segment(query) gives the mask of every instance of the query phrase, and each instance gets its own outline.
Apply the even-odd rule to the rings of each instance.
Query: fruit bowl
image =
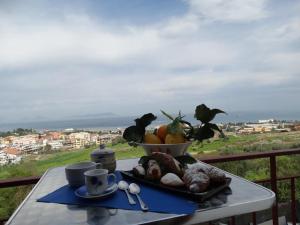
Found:
[[[148,156],[152,154],[150,153],[157,152],[161,152],[169,154],[173,156],[174,157],[184,155],[188,148],[191,144],[192,142],[191,141],[187,142],[178,144],[154,144],[138,143],[136,144],[143,147],[145,152]]]

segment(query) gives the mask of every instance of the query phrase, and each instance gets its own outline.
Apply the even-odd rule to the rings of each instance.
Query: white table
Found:
[[[226,173],[232,180],[230,185],[231,195],[227,189],[227,194],[221,193],[200,204],[196,213],[190,216],[182,215],[157,213],[126,210],[116,209],[118,210],[95,207],[88,207],[72,206],[60,204],[35,202],[36,200],[66,184],[64,171],[64,167],[56,167],[48,170],[27,197],[10,218],[7,224],[12,225],[40,225],[44,224],[59,225],[72,225],[78,224],[83,225],[87,224],[91,225],[110,224],[116,225],[123,224],[144,224],[148,223],[161,224],[195,224],[209,221],[231,216],[249,213],[270,208],[275,200],[275,194],[270,190],[232,174]],[[138,159],[130,159],[126,160],[117,160],[117,169],[122,170],[130,170],[133,166],[137,164]]]

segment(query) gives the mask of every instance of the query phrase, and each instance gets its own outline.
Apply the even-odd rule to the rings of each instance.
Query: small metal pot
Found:
[[[110,173],[114,172],[116,168],[116,165],[115,152],[112,150],[105,148],[105,145],[101,144],[103,145],[100,145],[100,148],[94,151],[90,154],[91,160],[91,161],[102,164],[103,169],[108,169]]]

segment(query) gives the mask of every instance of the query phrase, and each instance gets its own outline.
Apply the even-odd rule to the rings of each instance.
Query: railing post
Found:
[[[256,216],[256,212],[253,212],[252,215],[252,221],[253,225],[257,225]]]
[[[270,156],[270,168],[271,184],[271,188],[272,190],[276,195],[275,203],[273,207],[272,208],[272,213],[273,225],[278,225],[278,212],[277,195],[277,183],[276,178],[277,180],[276,169],[276,156]]]
[[[232,216],[230,221],[230,225],[235,225],[235,216]]]
[[[295,188],[295,179],[293,176],[291,179],[291,212],[292,224],[295,225],[296,225],[296,203]]]

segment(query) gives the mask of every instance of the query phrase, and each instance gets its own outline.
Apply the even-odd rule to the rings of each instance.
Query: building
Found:
[[[69,135],[69,139],[81,139],[85,140],[90,141],[90,133],[86,132],[79,132],[77,133],[72,133]]]
[[[293,130],[298,131],[300,131],[300,124],[296,124],[293,126]]]
[[[49,140],[60,140],[62,138],[62,134],[61,132],[51,131],[52,132],[48,132],[47,131],[46,136],[45,138]]]
[[[39,136],[37,135],[27,135],[23,136],[18,136],[14,137],[14,136],[10,138],[11,142],[10,143],[14,146],[24,146],[29,145],[36,144],[39,138]]]
[[[8,164],[7,154],[2,151],[0,151],[0,166]]]
[[[22,152],[26,154],[35,152],[35,153],[41,150],[44,147],[40,144],[36,143],[35,144],[23,145],[22,148],[21,146]]]
[[[112,143],[112,141],[116,138],[122,136],[119,134],[103,134],[105,135],[101,135],[99,136],[100,140],[100,144],[103,144]]]
[[[46,144],[50,145],[52,150],[55,150],[63,148],[63,144],[61,140],[52,140],[54,141],[50,141]]]
[[[0,151],[0,165],[15,164],[20,162],[22,158],[21,156],[21,152],[17,149],[15,148],[7,147]]]
[[[92,133],[90,136],[90,142],[98,145],[101,144],[101,140],[99,135],[95,133]]]
[[[8,145],[5,144],[4,138],[0,137],[0,150]]]
[[[254,133],[254,131],[255,131],[253,127],[246,127],[239,129],[237,132],[240,134],[247,134]]]
[[[72,139],[72,148],[77,149],[83,148],[85,145],[89,143],[89,142],[83,139],[77,138],[76,139]]]
[[[21,155],[21,151],[19,149],[11,147],[7,147],[2,150],[4,153],[18,156]]]
[[[258,120],[258,123],[274,123],[275,121],[275,119],[268,119],[264,120]]]
[[[68,137],[68,138],[72,144],[72,148],[78,149],[82,148],[86,145],[90,143],[91,137],[90,133],[86,132],[79,132],[77,133],[71,133]]]

